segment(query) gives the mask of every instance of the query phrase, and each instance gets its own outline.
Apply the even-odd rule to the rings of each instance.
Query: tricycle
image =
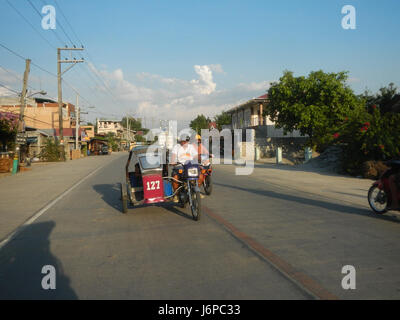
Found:
[[[174,198],[178,198],[179,203],[182,208],[185,208],[188,202],[194,220],[199,220],[201,211],[200,198],[200,192],[198,186],[199,173],[200,171],[198,164],[191,162],[184,163],[179,163],[174,167],[178,174],[178,180],[169,174],[169,166],[167,162],[166,152],[160,152],[152,150],[147,146],[137,146],[132,149],[129,154],[125,169],[125,175],[126,181],[121,184],[122,213],[128,213],[128,203],[132,206],[170,203],[174,202]],[[179,186],[174,191],[172,187],[172,182]]]

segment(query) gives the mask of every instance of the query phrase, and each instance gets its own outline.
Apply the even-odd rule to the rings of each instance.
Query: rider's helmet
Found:
[[[178,140],[179,143],[183,142],[187,142],[190,141],[190,136],[188,134],[184,133],[184,134],[179,135]]]

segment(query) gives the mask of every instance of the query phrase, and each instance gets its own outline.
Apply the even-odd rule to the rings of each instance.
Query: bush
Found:
[[[364,178],[372,179],[376,180],[377,179],[381,176],[383,172],[384,172],[389,168],[381,161],[365,161],[362,167],[362,174]]]
[[[13,150],[15,145],[15,140],[17,132],[18,116],[14,114],[7,112],[0,112],[0,143],[3,150]]]
[[[366,112],[345,122],[339,132],[335,134],[336,140],[345,144],[344,151],[344,170],[351,174],[362,174],[363,164],[367,161],[373,160],[378,161],[386,160],[394,158],[400,155],[399,143],[400,139],[400,114],[397,114],[389,112],[382,115],[377,108],[373,108],[372,113]]]
[[[45,145],[41,151],[39,155],[39,158],[43,161],[53,162],[58,161],[63,161],[63,159],[66,159],[66,154],[59,142],[58,140],[55,140],[51,138],[47,138]]]

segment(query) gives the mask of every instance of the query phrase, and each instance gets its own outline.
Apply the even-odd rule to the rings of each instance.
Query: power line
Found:
[[[55,3],[65,20],[68,25],[78,41],[83,48],[83,45],[73,28],[71,24],[69,22],[67,18],[64,14],[63,11],[56,0],[54,0]]]
[[[27,59],[14,51],[6,46],[0,43],[0,46],[21,59],[25,61]],[[90,103],[89,100],[88,100],[84,97],[70,84],[64,79],[63,78],[64,83],[68,86],[77,94],[84,100]],[[31,61],[31,65],[32,65],[49,74],[52,76],[57,78],[57,75],[32,62]]]
[[[41,19],[42,19],[42,15],[41,14],[33,4],[31,1],[32,0],[27,0],[31,6],[38,15],[40,18]],[[55,29],[50,29],[57,38],[62,45],[63,45],[64,47],[65,43],[54,30]]]
[[[16,7],[11,4],[9,0],[6,0],[6,1],[13,10],[17,12],[17,13],[32,29],[48,44],[51,48],[55,49],[55,47],[39,32],[29,21]]]
[[[6,89],[19,95],[21,93],[17,91],[8,87],[7,86],[2,84],[1,82],[0,85],[0,86],[6,88]]]

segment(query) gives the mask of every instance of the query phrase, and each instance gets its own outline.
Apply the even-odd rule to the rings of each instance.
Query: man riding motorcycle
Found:
[[[171,160],[170,164],[175,166],[178,162],[183,164],[188,161],[192,161],[198,158],[198,154],[195,147],[191,144],[189,144],[190,138],[188,135],[181,135],[178,140],[180,142],[174,146],[171,152]],[[173,168],[172,175],[174,179],[179,180],[178,168]],[[172,185],[175,193],[179,186],[179,183],[175,181],[172,181]],[[174,195],[174,202],[179,202],[178,195]]]

